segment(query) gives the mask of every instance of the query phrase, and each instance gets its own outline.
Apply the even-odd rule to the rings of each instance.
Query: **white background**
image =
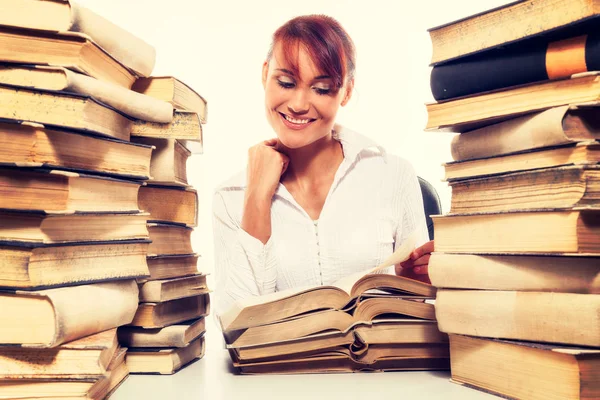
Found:
[[[426,121],[425,103],[432,101],[429,85],[431,46],[427,29],[442,24],[507,3],[509,0],[445,0],[413,1],[391,0],[385,1],[315,0],[291,1],[253,0],[222,1],[182,0],[78,0],[84,5],[153,45],[157,51],[157,61],[153,75],[172,75],[184,81],[208,100],[209,114],[204,133],[205,154],[193,156],[188,163],[188,180],[198,191],[200,201],[199,212],[199,225],[193,236],[195,251],[201,254],[200,271],[213,272],[213,256],[211,222],[211,205],[213,189],[222,181],[245,167],[247,149],[255,143],[275,136],[264,116],[263,89],[261,83],[261,69],[273,32],[293,16],[318,13],[333,16],[343,25],[355,42],[357,53],[357,66],[355,90],[352,100],[339,114],[339,122],[375,140],[390,152],[408,159],[415,167],[417,174],[434,184],[441,198],[444,212],[449,209],[450,191],[441,179],[443,171],[441,164],[451,159],[449,149],[451,133],[423,132]]]

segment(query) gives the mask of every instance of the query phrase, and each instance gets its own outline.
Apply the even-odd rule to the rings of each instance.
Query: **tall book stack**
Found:
[[[509,398],[526,399],[600,399],[600,206],[599,185],[600,92],[598,71],[600,63],[598,18],[600,11],[596,2],[584,0],[520,1],[430,30],[433,48],[432,90],[437,103],[427,105],[429,129],[442,129],[460,133],[452,141],[453,161],[445,164],[445,177],[452,189],[451,213],[434,218],[436,241],[429,268],[432,284],[438,287],[436,311],[440,331],[449,333],[452,377],[453,381]]]
[[[219,316],[225,339],[234,366],[246,374],[295,374],[304,373],[447,369],[449,365],[448,336],[439,331],[435,322],[434,305],[429,301],[435,297],[435,288],[428,284],[399,276],[373,273],[359,273],[342,279],[332,285],[309,288],[297,288],[236,302],[229,310]],[[396,250],[401,260],[413,250],[409,243]]]
[[[135,318],[139,299],[137,280],[150,277],[147,258],[151,246],[147,221],[151,214],[141,211],[138,202],[138,190],[150,176],[152,146],[130,142],[132,127],[141,123],[169,124],[174,118],[173,104],[131,90],[131,86],[140,78],[149,76],[154,66],[154,49],[128,32],[75,3],[63,0],[4,1],[0,18],[0,366],[0,398],[106,398],[127,376],[126,351],[117,341],[117,328],[130,323]]]
[[[149,214],[147,224],[151,242],[147,258],[150,276],[138,280],[140,292],[138,308],[132,323],[119,329],[119,339],[122,345],[128,348],[127,363],[131,373],[150,374],[172,374],[204,355],[205,317],[209,314],[210,304],[206,275],[198,273],[197,267],[198,255],[193,252],[191,234],[198,221],[198,198],[196,190],[189,185],[187,179],[186,162],[192,151],[202,153],[202,126],[206,121],[206,101],[192,89],[174,77],[151,77],[138,79],[133,86],[133,90],[171,104],[175,108],[173,121],[166,123],[136,121],[132,131],[132,141],[139,144],[153,146],[150,174],[152,178],[138,191],[138,207]]]

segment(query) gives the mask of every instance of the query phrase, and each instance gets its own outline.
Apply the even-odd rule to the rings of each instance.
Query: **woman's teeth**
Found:
[[[296,119],[284,114],[284,117],[286,120],[295,124],[306,124],[311,120],[309,119]]]

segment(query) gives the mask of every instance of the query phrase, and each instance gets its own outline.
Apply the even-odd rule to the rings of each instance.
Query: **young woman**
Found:
[[[294,18],[276,30],[262,73],[267,118],[277,137],[249,148],[247,169],[217,188],[213,201],[213,220],[217,287],[216,312],[221,314],[237,299],[265,294],[293,287],[327,285],[347,275],[380,265],[411,232],[417,233],[418,247],[408,261],[396,267],[396,273],[428,282],[427,265],[434,242],[429,242],[419,184],[412,166],[406,161],[387,152],[368,138],[335,123],[338,110],[350,101],[354,85],[355,55],[352,40],[337,21],[327,16],[314,15]]]

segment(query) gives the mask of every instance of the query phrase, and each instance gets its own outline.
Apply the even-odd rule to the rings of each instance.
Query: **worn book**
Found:
[[[337,349],[337,350],[291,359],[252,363],[232,363],[244,374],[294,374],[317,373],[345,373],[360,372],[435,370],[448,370],[450,366],[450,361],[448,357],[435,358],[427,357],[412,357],[396,356],[383,357],[372,362],[358,362],[353,359],[348,349]]]
[[[188,255],[193,254],[191,239],[191,235],[193,228],[175,224],[155,223],[149,223],[147,228],[151,242],[148,251],[149,257],[172,255]]]
[[[600,139],[600,119],[597,107],[578,106],[573,105],[552,108],[544,111],[515,118],[463,133],[452,138],[451,149],[453,160],[458,161],[485,158],[565,145],[580,142],[592,141]]]
[[[594,166],[600,164],[600,144],[595,140],[556,147],[540,149],[536,151],[517,153],[500,156],[454,162],[444,164],[445,179],[449,181],[456,181],[478,177],[503,174],[512,172],[538,170],[544,168],[575,165]]]
[[[600,77],[598,71],[574,75],[568,79],[559,79],[540,83],[536,83],[493,91],[436,103],[430,103],[426,105],[428,116],[426,129],[446,130],[456,132],[464,132],[525,114],[565,105],[589,103],[595,105],[600,98]]]
[[[552,79],[567,78],[574,74],[600,70],[600,53],[595,50],[600,44],[600,31],[596,28],[591,28],[568,38],[558,40],[550,39],[524,42],[499,51],[489,52],[462,58],[434,67],[431,72],[430,83],[433,96],[436,101],[440,101],[529,83],[546,81]]]
[[[199,256],[198,254],[186,254],[182,255],[151,255],[147,257],[147,262],[150,275],[148,278],[138,279],[138,282],[142,282],[154,280],[166,279],[194,275],[198,272],[197,264]]]
[[[195,189],[188,187],[157,186],[151,184],[140,187],[138,195],[138,205],[141,210],[150,213],[149,220],[153,222],[167,222],[181,224],[192,227],[197,226],[198,216],[198,195]]]
[[[154,67],[156,55],[155,49],[150,45],[136,36],[83,6],[68,0],[1,0],[0,5],[3,11],[0,17],[0,25],[48,31],[64,32],[69,31],[82,33],[90,37],[110,55],[141,76],[146,76],[150,75]]]
[[[583,208],[581,209],[563,209],[472,214],[454,214],[433,217],[436,235],[435,250],[442,252],[465,253],[509,253],[532,254],[556,254],[571,253],[592,255],[600,253],[600,210],[596,208]]]
[[[573,166],[541,169],[454,181],[449,182],[452,192],[450,213],[498,212],[516,210],[559,208],[594,207],[600,206],[600,166],[577,165]]]
[[[600,347],[600,294],[507,291],[463,290],[439,289],[435,306],[439,329],[443,332],[485,337],[568,344],[582,346]]]
[[[102,212],[139,212],[137,198],[141,182],[111,178],[65,171],[36,169],[10,168],[0,168],[0,209],[37,210],[49,213]]]
[[[245,299],[237,302],[228,310],[220,316],[220,322],[224,331],[230,331],[270,324],[313,312],[326,309],[346,311],[352,315],[354,322],[369,321],[376,316],[385,313],[391,313],[407,315],[420,318],[435,319],[433,305],[415,300],[414,296],[419,299],[435,297],[435,288],[430,285],[404,277],[386,274],[373,274],[364,276],[359,280],[351,282],[345,278],[329,286],[294,289],[277,292],[267,295]],[[377,291],[373,297],[369,297],[369,292]],[[386,295],[378,295],[381,291],[389,293]]]
[[[247,357],[262,358],[294,353],[321,350],[330,347],[353,344],[354,348],[365,350],[366,344],[373,345],[389,344],[399,342],[403,345],[414,344],[442,344],[448,341],[447,335],[439,331],[435,320],[392,318],[393,314],[383,314],[369,321],[363,320],[358,322],[346,313],[333,310],[329,310],[307,316],[281,322],[274,324],[248,328],[230,338],[228,348],[234,350],[238,357]],[[318,314],[331,319],[317,318]]]
[[[133,319],[130,325],[145,328],[161,328],[181,322],[207,316],[210,311],[210,302],[209,293],[158,303],[140,303]]]
[[[63,131],[45,128],[41,125],[28,123],[8,123],[0,122],[0,164],[9,166],[30,167],[40,167],[106,174],[141,180],[147,179],[150,175],[150,163],[152,148],[146,145],[79,133]]]
[[[526,291],[600,294],[600,257],[589,256],[581,257],[574,255],[524,255],[502,254],[493,255],[479,254],[464,254],[442,253],[437,251],[432,253],[429,262],[429,275],[433,285],[439,288],[475,289],[511,291]]]
[[[153,77],[138,78],[132,87],[134,91],[171,103],[177,110],[190,111],[197,114],[203,124],[207,122],[207,104],[206,100],[190,87],[178,79],[171,76],[151,76]]]
[[[476,389],[506,398],[540,400],[554,399],[559,400],[590,400],[600,398],[600,382],[597,377],[600,360],[600,349],[559,345],[544,345],[537,343],[487,339],[457,335],[450,335],[451,367],[452,381]]]
[[[60,66],[89,75],[100,80],[110,82],[129,89],[136,79],[137,74],[118,61],[97,44],[84,34],[73,32],[56,32],[26,29],[22,29],[0,26],[0,61],[13,63]]]
[[[148,214],[144,213],[86,213],[64,214],[48,214],[44,212],[30,211],[19,212],[0,210],[0,242],[4,244],[19,244],[32,247],[42,244],[80,242],[92,242],[141,239],[147,240],[149,238],[146,223]]]
[[[141,283],[139,288],[140,292],[139,298],[141,303],[157,303],[208,293],[209,291],[206,281],[206,275],[202,274],[161,280],[154,280]]]
[[[186,162],[192,153],[179,140],[154,138],[135,137],[131,139],[137,143],[154,146],[152,154],[150,169],[151,178],[149,183],[165,186],[188,186]]]
[[[52,347],[106,330],[127,324],[133,319],[138,305],[138,289],[134,279],[75,286],[64,287],[35,291],[0,291],[0,300],[3,306],[0,310],[0,343],[19,345],[23,347]]]
[[[587,26],[593,25],[600,14],[600,8],[595,0],[566,0],[562,1],[544,0],[534,0],[530,1],[518,0],[462,19],[429,29],[433,52],[431,60],[431,64],[437,64],[468,55],[499,47],[505,47],[514,42],[520,42],[542,34],[546,36],[557,31],[561,33],[581,30],[582,23],[587,23]]]
[[[50,287],[78,285],[88,283],[126,279],[144,279],[148,277],[149,273],[146,261],[148,241],[117,241],[91,244],[82,243],[28,247],[9,245],[0,245],[0,257],[1,261],[0,278],[0,288],[9,288],[27,290],[37,290]]]
[[[156,122],[167,123],[173,119],[173,107],[169,103],[147,96],[143,95],[110,82],[106,82],[62,67],[48,66],[9,64],[0,64],[0,83],[46,90],[69,92],[91,97],[118,110],[123,113],[133,118]]]
[[[71,377],[76,378],[86,377],[91,378],[101,378],[107,373],[107,369],[118,350],[117,329],[101,330],[88,336],[62,344],[58,347],[41,349],[23,348],[16,346],[0,346],[0,379],[14,379],[67,378]]]
[[[36,377],[24,379],[4,379],[0,380],[0,398],[6,399],[13,398],[33,399],[56,398],[75,400],[103,400],[128,377],[129,373],[125,363],[126,348],[119,348],[108,365],[106,373],[101,377],[97,378],[89,377],[69,377],[71,378],[56,377],[41,379]]]
[[[192,362],[203,357],[205,353],[205,340],[202,335],[184,347],[167,349],[163,348],[129,348],[126,361],[131,374],[155,374],[168,375],[173,374],[180,370]]]
[[[148,329],[137,327],[125,326],[119,328],[118,333],[119,342],[124,346],[130,348],[138,347],[168,348],[166,347],[177,348],[188,346],[191,341],[197,338],[205,332],[205,318],[201,317],[197,319],[178,323],[161,328]]]
[[[51,128],[62,128],[129,141],[133,121],[125,115],[110,107],[97,101],[90,97],[64,92],[31,89],[23,87],[0,84],[0,118],[16,121],[24,121],[42,124]]]
[[[159,123],[140,120],[135,120],[131,128],[131,137],[137,137],[160,138],[167,139],[176,139],[181,140],[185,145],[188,142],[195,143],[202,148],[203,135],[202,126],[198,114],[192,112],[175,110],[173,114],[173,120],[169,123]]]

